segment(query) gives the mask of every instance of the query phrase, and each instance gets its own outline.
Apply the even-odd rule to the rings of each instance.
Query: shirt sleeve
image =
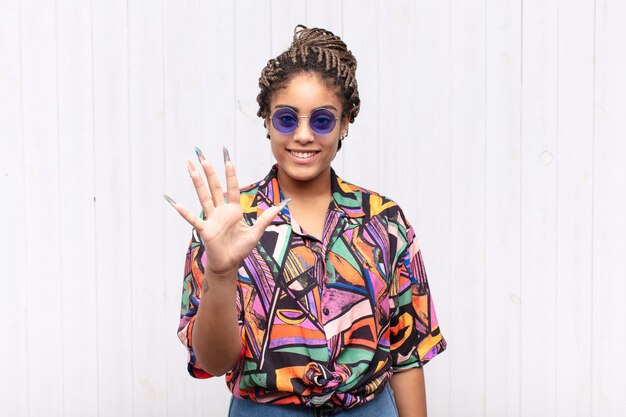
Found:
[[[391,355],[393,363],[392,368],[393,372],[399,372],[415,367],[420,367],[446,349],[446,342],[442,335],[439,327],[423,261],[420,248],[413,229],[400,212],[397,225],[398,253],[396,260],[392,288],[390,295],[395,308],[391,317],[390,328]]]
[[[178,336],[181,341],[188,351],[188,372],[195,378],[209,378],[213,375],[196,366],[196,358],[192,346],[192,334],[201,295],[204,270],[202,260],[204,256],[204,248],[194,229],[192,237],[186,256],[184,271],[184,277],[181,301],[181,305],[180,320],[178,328]]]

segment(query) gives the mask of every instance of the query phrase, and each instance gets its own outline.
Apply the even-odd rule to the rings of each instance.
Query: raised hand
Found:
[[[204,213],[204,220],[182,205],[164,195],[167,200],[189,224],[193,226],[204,244],[206,255],[205,273],[209,273],[217,276],[232,277],[245,257],[248,256],[274,218],[290,200],[283,201],[280,205],[271,207],[261,215],[253,226],[249,226],[244,220],[240,202],[239,186],[234,166],[229,157],[228,151],[224,147],[224,156],[227,198],[225,203],[222,186],[214,169],[197,147],[196,152],[207,181],[208,189],[200,174],[190,160],[187,161],[187,168],[191,178]]]

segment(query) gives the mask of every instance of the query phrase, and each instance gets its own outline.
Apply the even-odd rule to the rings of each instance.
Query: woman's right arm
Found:
[[[198,149],[197,153],[208,184],[208,188],[190,160],[187,167],[204,213],[204,218],[199,217],[180,204],[167,197],[166,198],[185,220],[193,226],[203,245],[206,260],[199,305],[192,329],[191,342],[198,366],[213,375],[220,375],[230,370],[238,359],[241,349],[236,301],[238,269],[241,262],[250,254],[273,219],[289,201],[283,201],[280,205],[271,207],[264,211],[253,226],[249,226],[244,220],[240,202],[239,188],[234,166],[224,148],[224,157],[227,189],[226,200],[218,177],[214,169]]]
[[[238,359],[241,348],[236,302],[237,280],[237,269],[219,275],[206,271],[202,285],[201,299],[192,332],[192,345],[196,356],[197,366],[216,376],[221,375],[232,369]]]

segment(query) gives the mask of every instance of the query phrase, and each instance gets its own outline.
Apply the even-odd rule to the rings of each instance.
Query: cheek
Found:
[[[276,159],[277,159],[281,152],[281,151],[284,147],[284,142],[279,139],[275,136],[272,136],[270,141],[271,145],[271,149],[272,153]]]

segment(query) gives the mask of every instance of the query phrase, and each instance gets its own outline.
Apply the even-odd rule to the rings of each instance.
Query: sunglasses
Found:
[[[304,118],[308,118],[310,127],[317,135],[326,135],[333,131],[334,128],[338,119],[331,111],[325,108],[320,108],[315,110],[308,116],[299,116],[293,109],[286,107],[281,107],[276,110],[271,117],[273,127],[279,132],[283,134],[289,134],[295,131],[299,124],[299,119]]]

